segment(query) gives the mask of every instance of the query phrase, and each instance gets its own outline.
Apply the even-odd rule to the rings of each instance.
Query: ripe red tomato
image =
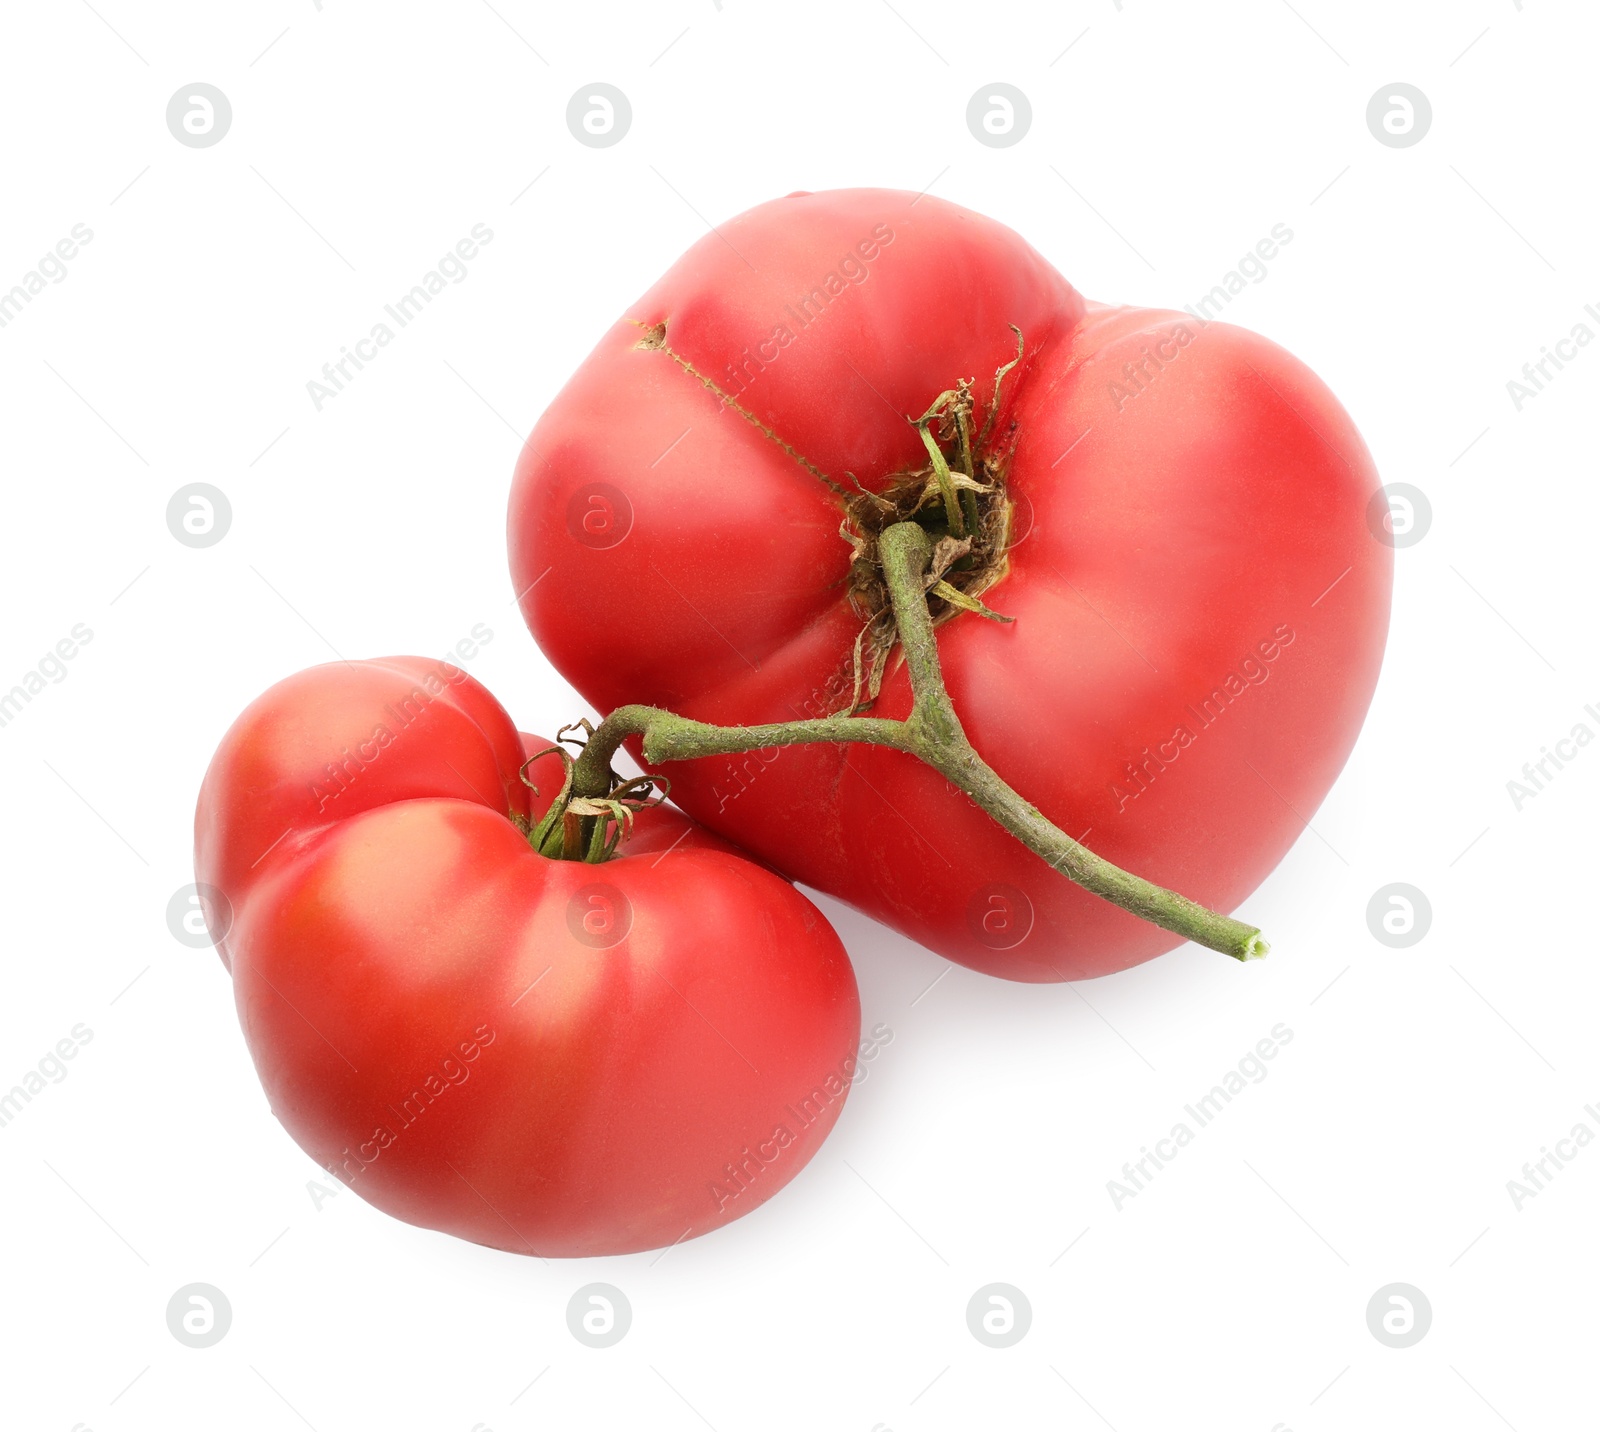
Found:
[[[976,379],[977,420],[987,416],[993,374],[1024,336],[1025,358],[1005,380],[991,444],[1011,507],[1009,547],[983,600],[1014,624],[961,613],[938,630],[952,700],[981,756],[1057,825],[1118,865],[1216,908],[1231,909],[1264,879],[1304,829],[1349,755],[1375,686],[1387,629],[1393,553],[1368,517],[1379,483],[1353,422],[1314,374],[1269,340],[1192,314],[1091,305],[1014,232],[929,196],[861,190],[791,196],[744,213],[698,243],[608,332],[542,418],[520,458],[510,503],[510,562],[526,619],[550,660],[600,710],[640,701],[726,725],[792,720],[848,705],[859,614],[850,603],[852,549],[840,537],[842,509],[857,485],[882,494],[928,458],[910,417],[962,379]],[[1013,979],[1043,981],[1107,974],[1172,948],[1177,938],[1073,887],[915,759],[890,750],[829,745],[673,766],[674,797],[695,817],[799,880],[830,892],[959,962]],[[910,707],[906,674],[891,667],[874,714],[903,717]]]
[[[635,1252],[706,1232],[760,1205],[805,1166],[837,1118],[854,1071],[860,1008],[852,969],[832,927],[794,888],[669,810],[644,811],[618,856],[598,865],[536,854],[516,822],[535,822],[562,783],[559,757],[547,756],[530,769],[540,800],[518,778],[525,754],[548,744],[520,735],[490,693],[460,670],[419,657],[320,666],[279,683],[250,705],[226,735],[203,783],[196,819],[196,870],[218,947],[232,972],[241,1024],[274,1113],[308,1154],[376,1206],[402,1219],[510,1251],[565,1256]]]

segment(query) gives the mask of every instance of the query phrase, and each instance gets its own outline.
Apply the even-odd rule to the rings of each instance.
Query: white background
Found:
[[[94,639],[0,735],[7,932],[0,1010],[0,1087],[9,1087],[78,1022],[94,1039],[0,1136],[4,1256],[0,1422],[29,1429],[624,1427],[766,1429],[1564,1428],[1592,1424],[1599,1147],[1587,1148],[1518,1211],[1505,1185],[1600,1100],[1592,882],[1596,747],[1516,810],[1505,783],[1596,706],[1594,348],[1518,412],[1505,384],[1598,305],[1593,88],[1600,16],[1572,3],[1085,0],[1054,4],[704,3],[229,6],[62,0],[6,9],[2,289],[82,222],[95,237],[0,336],[5,506],[0,687],[8,689],[79,621]],[[1015,226],[1090,297],[1175,307],[1194,302],[1279,222],[1295,239],[1227,312],[1306,359],[1351,409],[1385,476],[1429,495],[1432,528],[1398,557],[1393,634],[1373,710],[1351,763],[1309,830],[1243,911],[1273,937],[1274,956],[1248,968],[1192,947],[1087,987],[1013,986],[956,968],[823,898],[858,967],[866,1020],[894,1031],[814,1165],[756,1214],[667,1254],[544,1265],[398,1224],[345,1193],[317,1207],[306,1185],[318,1172],[268,1114],[217,958],[174,941],[163,912],[190,875],[192,802],[215,741],[248,699],[289,672],[339,654],[442,653],[482,621],[494,637],[471,666],[527,728],[548,732],[586,707],[542,662],[510,601],[503,508],[520,439],[605,327],[711,223],[794,189],[924,187]],[[304,386],[478,222],[495,235],[455,285],[319,413]],[[1145,1191],[1116,1210],[1106,1184],[1280,1021],[1294,1041]],[[1031,97],[1034,126],[1014,148],[984,148],[965,128],[968,97],[1000,79]],[[566,1330],[568,1297],[594,1280],[625,1290],[635,1322],[613,1349],[581,1347]],[[630,96],[634,125],[614,148],[586,149],[566,129],[567,98],[600,79]],[[166,502],[193,480],[220,486],[234,507],[226,539],[195,551],[168,534]],[[233,127],[214,148],[185,148],[165,127],[168,97],[197,80],[228,94]],[[994,1280],[1025,1291],[1034,1322],[1018,1346],[994,1351],[968,1333],[967,1299]],[[1395,80],[1421,87],[1435,115],[1422,143],[1386,148],[1366,128],[1368,98]],[[167,1300],[191,1281],[222,1288],[234,1312],[226,1338],[197,1351],[168,1333]],[[1395,951],[1368,932],[1368,899],[1394,880],[1423,889],[1434,913],[1425,939]],[[1367,1300],[1391,1281],[1421,1288],[1434,1310],[1427,1337],[1396,1351],[1368,1332]]]

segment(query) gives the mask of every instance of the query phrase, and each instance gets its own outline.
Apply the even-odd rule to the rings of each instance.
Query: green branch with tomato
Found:
[[[1074,840],[1005,782],[972,746],[946,690],[927,598],[934,540],[919,522],[908,520],[892,524],[879,535],[878,550],[913,694],[912,712],[903,720],[845,713],[771,724],[721,727],[641,704],[620,707],[597,726],[568,771],[566,799],[557,801],[531,837],[543,853],[598,861],[608,858],[617,841],[606,829],[624,820],[642,791],[639,779],[620,781],[611,765],[618,748],[630,737],[641,737],[644,760],[651,765],[805,744],[859,742],[898,750],[921,759],[960,789],[1010,833],[1061,874],[1096,895],[1168,931],[1242,961],[1264,956],[1270,948],[1257,927],[1232,919],[1118,867]]]
[[[563,751],[564,786],[528,837],[536,850],[552,858],[601,863],[613,857],[634,815],[657,797],[657,777],[620,778],[611,766],[617,750],[628,738],[639,738],[647,765],[803,745],[863,743],[898,750],[924,761],[1060,874],[1101,898],[1177,935],[1242,961],[1262,957],[1270,948],[1258,928],[1231,918],[1110,863],[1070,836],[1003,780],[973,747],[948,694],[937,649],[936,622],[965,612],[1002,622],[1012,620],[988,608],[976,595],[1003,570],[1011,507],[1004,497],[1005,446],[990,443],[1004,378],[1024,357],[1023,333],[1013,324],[1017,355],[995,371],[993,397],[981,429],[974,431],[974,396],[968,380],[941,393],[914,424],[929,461],[890,497],[863,492],[850,509],[846,532],[855,548],[853,599],[867,617],[855,650],[855,691],[848,710],[824,717],[746,726],[717,726],[647,705],[622,705],[587,734],[576,758]],[[912,691],[912,708],[905,720],[861,715],[864,687],[868,704],[877,694],[889,652],[899,647]],[[642,346],[665,349],[664,332],[651,330]]]

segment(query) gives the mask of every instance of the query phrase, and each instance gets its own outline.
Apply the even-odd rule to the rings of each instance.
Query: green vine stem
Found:
[[[620,707],[600,724],[573,763],[570,793],[579,800],[606,800],[615,784],[610,761],[628,736],[642,736],[644,758],[650,765],[804,744],[858,742],[892,748],[918,757],[967,794],[998,823],[1060,873],[1096,895],[1168,931],[1242,961],[1264,956],[1270,948],[1257,928],[1228,917],[1117,867],[1071,838],[1002,780],[970,744],[945,688],[926,593],[932,541],[921,524],[905,520],[883,530],[878,547],[913,693],[912,712],[903,720],[844,714],[763,725],[719,727],[639,704]]]

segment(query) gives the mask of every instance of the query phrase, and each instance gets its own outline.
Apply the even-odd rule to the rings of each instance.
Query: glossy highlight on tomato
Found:
[[[850,602],[851,550],[839,527],[853,492],[886,492],[928,458],[911,419],[961,379],[974,379],[980,422],[991,412],[991,376],[1024,346],[992,416],[1011,528],[1002,568],[982,599],[1012,623],[965,612],[938,626],[938,650],[953,703],[981,757],[1059,827],[1117,865],[1219,910],[1237,907],[1299,837],[1349,756],[1375,686],[1387,632],[1393,550],[1367,520],[1378,477],[1354,423],[1312,371],[1264,337],[1192,314],[1092,304],[1012,230],[933,197],[866,189],[790,196],[740,215],[697,244],[612,326],[540,420],[519,459],[508,511],[511,572],[530,629],[555,666],[602,712],[637,701],[724,726],[794,720],[847,707],[861,614]],[[693,816],[797,880],[825,890],[960,963],[1015,980],[1050,981],[1110,974],[1170,949],[1179,938],[1073,886],[911,755],[861,745],[803,747],[673,765],[674,796]],[[903,718],[911,707],[907,676],[891,662],[874,714]]]
[[[560,757],[548,753],[518,774],[546,742],[520,734],[492,695],[460,669],[420,657],[317,666],[279,683],[250,705],[225,736],[205,777],[196,814],[196,874],[216,946],[232,973],[240,1022],[275,1115],[323,1169],[394,1217],[512,1252],[564,1257],[641,1251],[704,1233],[756,1208],[800,1172],[838,1117],[854,1073],[861,1019],[854,975],[837,935],[802,894],[672,809],[642,811],[616,857],[598,865],[537,854],[526,835],[563,783]]]

